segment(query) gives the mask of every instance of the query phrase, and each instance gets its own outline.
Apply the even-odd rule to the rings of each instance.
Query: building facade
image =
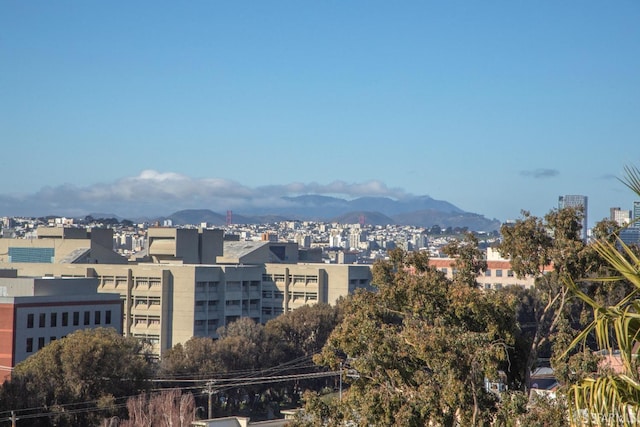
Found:
[[[535,277],[529,276],[518,278],[512,270],[510,261],[501,257],[497,250],[487,247],[486,254],[487,269],[478,276],[476,280],[481,288],[487,290],[499,290],[511,286],[519,286],[527,289],[535,286]],[[455,266],[454,268],[455,259],[449,258],[430,258],[429,264],[441,271],[451,280],[455,274]],[[548,266],[544,271],[551,271],[552,267]]]
[[[222,231],[211,230],[155,228],[149,230],[146,250],[133,261],[116,256],[117,263],[111,263],[111,255],[94,254],[87,232],[48,231],[57,237],[32,239],[25,244],[25,239],[0,239],[9,252],[16,247],[35,249],[36,256],[20,253],[20,257],[0,258],[0,268],[13,268],[22,276],[49,276],[63,279],[72,278],[91,280],[92,287],[101,294],[118,294],[122,310],[118,315],[120,329],[124,335],[137,337],[149,343],[155,356],[160,358],[164,351],[195,336],[216,338],[218,328],[243,317],[249,317],[261,323],[305,304],[324,302],[332,304],[358,287],[369,287],[371,279],[370,266],[332,265],[320,263],[298,264],[298,245],[293,243],[264,241],[258,242],[223,242]],[[106,238],[107,232],[94,232],[90,235]],[[112,246],[112,236],[108,236]]]
[[[111,327],[122,333],[122,304],[118,294],[97,292],[97,279],[87,278],[19,277],[16,270],[6,270],[13,274],[3,274],[0,280],[0,375],[6,378],[14,366],[39,350],[46,345],[75,331],[88,328]]]

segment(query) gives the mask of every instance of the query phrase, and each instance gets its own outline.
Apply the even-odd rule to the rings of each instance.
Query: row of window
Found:
[[[318,294],[315,292],[293,291],[289,291],[288,295],[290,299],[295,300],[302,299],[314,301],[318,299]],[[262,297],[266,299],[284,299],[284,292],[280,291],[262,290]]]
[[[151,306],[155,306],[159,307],[161,304],[161,297],[147,296],[136,296],[134,299],[134,307],[139,308],[150,308]]]
[[[79,326],[81,319],[81,311],[76,311],[72,312],[65,312],[59,313],[55,312],[49,313],[49,327],[58,327],[58,319],[60,319],[60,326],[65,327],[72,325],[73,326]],[[109,326],[112,322],[112,314],[111,310],[106,310],[103,312],[99,310],[95,310],[92,317],[92,312],[88,310],[82,312],[82,324],[86,326],[93,325],[101,325],[103,321],[103,313],[104,315],[104,324]],[[47,327],[47,313],[38,313],[38,327],[43,328]],[[27,328],[35,328],[35,313],[27,313]],[[93,316],[93,323],[91,322]]]
[[[501,269],[496,269],[495,272],[495,277],[503,277],[503,270]],[[492,275],[492,271],[491,269],[487,269],[485,272],[485,277],[491,277]],[[514,277],[514,274],[512,270],[507,270],[507,277]]]
[[[31,354],[34,350],[34,338],[30,337],[26,339],[26,352]],[[45,337],[38,337],[37,346],[37,350],[39,350],[45,346]],[[51,336],[48,342],[52,342],[56,340],[56,336]]]
[[[262,314],[265,315],[276,315],[276,316],[284,313],[284,308],[282,307],[264,307],[263,305],[262,310]]]
[[[283,299],[284,297],[284,292],[282,291],[262,290],[262,297],[265,298],[270,298]]]
[[[134,315],[133,318],[133,325],[136,327],[145,327],[160,326],[160,316],[148,316]]]
[[[318,283],[318,275],[289,275],[288,280],[294,284],[299,283]],[[284,282],[286,276],[283,274],[263,274],[262,278],[263,282]]]
[[[485,277],[493,277],[491,276],[499,277],[503,277],[503,270],[501,269],[494,269],[496,270],[487,269],[485,272]],[[511,270],[507,270],[506,274],[508,278],[509,277],[514,277],[514,272]],[[448,273],[448,268],[444,267],[439,270],[446,274]],[[457,269],[453,268],[452,269],[452,274],[456,274],[457,273]]]
[[[207,288],[210,292],[214,291],[217,291],[219,283],[218,281],[200,281],[196,282],[196,292],[204,292]]]

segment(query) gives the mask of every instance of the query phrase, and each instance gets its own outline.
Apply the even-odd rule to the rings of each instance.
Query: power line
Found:
[[[48,407],[41,407],[10,411],[11,417],[0,418],[0,421],[11,421],[13,416],[21,419],[29,419],[58,416],[61,415],[73,415],[85,413],[105,411],[111,409],[119,409],[127,406],[127,401],[113,405],[108,408],[100,408],[96,406],[98,400],[56,405],[64,411],[56,411],[46,410]],[[212,380],[192,380],[195,382],[213,381],[213,386],[219,381],[222,382],[221,386],[215,389],[211,388],[214,392],[251,385],[290,381],[300,379],[320,378],[339,375],[341,371],[328,371],[321,372],[272,376],[237,378],[227,378]],[[178,389],[182,391],[187,390],[201,389],[203,386],[194,386],[190,387],[184,387],[164,388],[154,389],[155,392]],[[127,399],[144,395],[142,392],[141,394],[117,398],[117,400]],[[93,406],[86,408],[70,408],[73,406],[89,405]]]

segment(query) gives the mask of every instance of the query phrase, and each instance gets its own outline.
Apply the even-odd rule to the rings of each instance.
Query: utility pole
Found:
[[[208,394],[208,419],[212,419],[213,417],[212,395],[216,392],[213,387],[214,386],[214,382],[213,380],[209,380],[206,385],[206,387],[204,391]]]
[[[341,402],[342,398],[342,377],[343,367],[343,363],[341,360],[340,364],[339,379],[339,399]]]
[[[15,411],[12,410],[11,413],[11,417],[12,427],[16,427],[17,417],[16,419]]]

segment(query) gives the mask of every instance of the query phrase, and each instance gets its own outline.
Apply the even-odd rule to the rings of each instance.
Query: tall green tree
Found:
[[[336,369],[346,364],[357,374],[340,404],[333,406],[316,402],[315,422],[336,425],[342,420],[353,421],[360,425],[410,426],[435,425],[454,425],[458,422],[468,425],[480,425],[488,420],[496,406],[495,398],[483,388],[485,377],[495,378],[498,370],[507,357],[506,347],[513,344],[515,324],[515,302],[503,293],[486,293],[476,288],[448,280],[443,273],[429,266],[426,254],[394,251],[388,261],[377,262],[373,267],[374,283],[378,288],[376,292],[360,291],[345,302],[343,319],[331,335],[318,361]]]
[[[568,317],[570,309],[568,302],[570,291],[563,281],[584,271],[584,258],[580,256],[585,247],[580,235],[582,212],[573,208],[565,208],[549,212],[543,219],[533,216],[527,211],[522,211],[522,217],[512,224],[506,224],[501,227],[502,241],[497,248],[502,256],[510,260],[512,269],[518,278],[532,276],[536,279],[534,288],[525,292],[530,298],[521,300],[531,302],[529,306],[522,305],[520,309],[529,319],[529,324],[521,337],[524,342],[523,350],[527,360],[522,367],[523,386],[528,388],[531,372],[535,367],[541,352],[545,347],[549,352],[551,343],[562,321]]]

